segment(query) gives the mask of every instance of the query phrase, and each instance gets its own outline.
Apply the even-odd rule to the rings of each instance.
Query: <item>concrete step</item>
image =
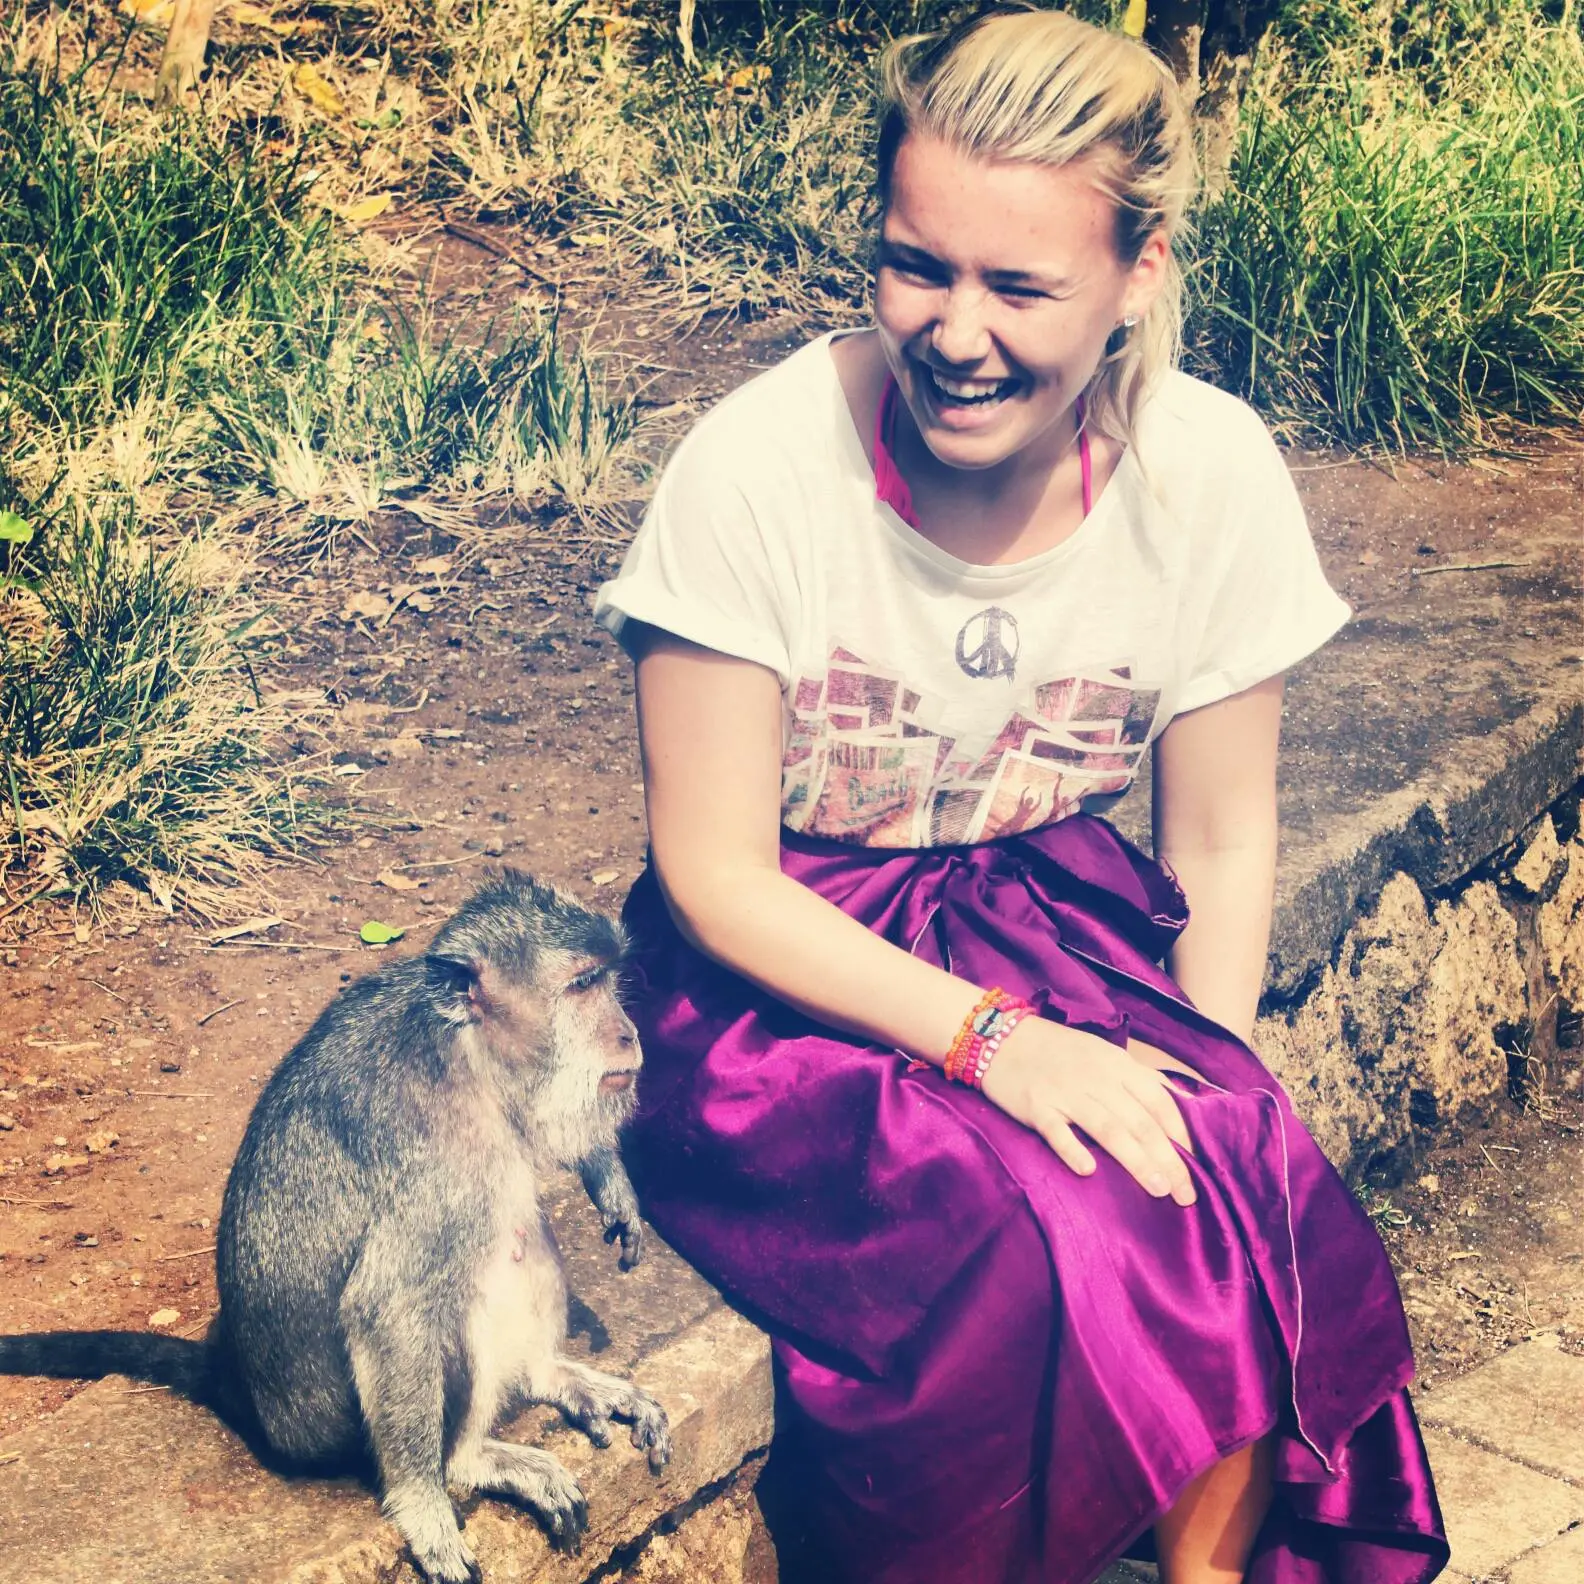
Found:
[[[6,1440],[0,1454],[0,1582],[26,1584],[416,1584],[396,1531],[381,1519],[374,1494],[355,1482],[283,1478],[262,1469],[238,1439],[206,1411],[166,1392],[114,1377],[85,1389],[46,1422]],[[603,1452],[543,1410],[529,1410],[503,1433],[552,1450],[576,1476],[588,1500],[591,1524],[580,1556],[553,1553],[532,1516],[487,1498],[468,1502],[464,1531],[491,1584],[574,1584],[742,1467],[771,1437],[772,1397],[767,1338],[721,1303],[717,1294],[652,1233],[641,1268],[622,1276],[580,1189],[569,1179],[558,1186],[551,1211],[575,1295],[571,1352],[638,1381],[665,1405],[672,1423],[674,1458],[659,1478],[621,1435]]]

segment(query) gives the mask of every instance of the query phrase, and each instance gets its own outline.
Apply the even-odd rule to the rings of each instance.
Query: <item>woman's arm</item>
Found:
[[[652,855],[659,884],[678,927],[703,953],[821,1021],[938,1065],[982,991],[884,940],[779,869],[782,701],[778,678],[762,666],[715,653],[654,629],[635,631],[639,716]],[[1187,1144],[1186,1129],[1161,1073],[1142,1061],[1117,1060],[1115,1049],[1096,1037],[1031,1017],[1009,1035],[985,1079],[984,1093],[1011,1116],[1040,1132],[1067,1163],[1082,1174],[1094,1169],[1093,1157],[1072,1132],[1077,1126],[1154,1193],[1192,1202],[1193,1183],[1172,1142]]]
[[[1245,691],[1175,718],[1156,742],[1153,757],[1153,820],[1155,853],[1176,872],[1189,902],[1191,920],[1174,948],[1168,965],[1176,981],[1199,1009],[1245,1041],[1251,1036],[1265,970],[1273,903],[1277,842],[1276,768],[1284,678],[1277,676]]]
[[[725,656],[651,629],[644,637],[637,671],[639,722],[651,847],[657,878],[677,926],[703,953],[823,1021],[940,1064],[959,1025],[979,998],[975,988],[895,948],[806,887],[782,874],[779,862],[782,732],[782,702],[778,678],[764,667]]]

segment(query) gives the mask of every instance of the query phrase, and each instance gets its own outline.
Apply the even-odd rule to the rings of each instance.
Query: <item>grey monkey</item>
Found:
[[[490,1434],[509,1409],[528,1402],[550,1403],[603,1447],[617,1418],[658,1471],[671,1452],[665,1410],[641,1389],[565,1357],[567,1292],[557,1249],[539,1204],[543,1172],[554,1165],[576,1165],[628,1269],[642,1254],[637,1200],[617,1152],[617,1131],[635,1107],[640,1043],[615,994],[625,943],[617,923],[511,869],[483,885],[438,932],[426,952],[351,984],[284,1059],[257,1100],[227,1184],[216,1242],[220,1311],[208,1341],[209,1398],[243,1402],[266,1446],[295,1467],[341,1467],[371,1451],[389,1515],[429,1579],[449,1584],[479,1579],[446,1489],[505,1494],[537,1512],[555,1544],[575,1548],[586,1524],[586,1502],[571,1475],[552,1455]],[[6,1345],[52,1338],[0,1339],[0,1370],[24,1368],[28,1355]],[[89,1362],[83,1346],[57,1355],[66,1364]]]

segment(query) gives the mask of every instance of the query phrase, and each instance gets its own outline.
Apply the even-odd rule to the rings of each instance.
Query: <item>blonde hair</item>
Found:
[[[877,153],[877,187],[885,204],[897,148],[908,133],[924,133],[980,158],[1061,166],[1082,158],[1090,162],[1096,184],[1115,205],[1115,246],[1124,265],[1135,263],[1148,237],[1163,229],[1169,241],[1181,233],[1196,179],[1190,116],[1169,68],[1141,44],[1053,10],[1002,10],[975,18],[942,33],[901,39],[887,49],[881,61],[881,119]],[[1175,251],[1169,257],[1164,286],[1138,326],[1114,331],[1088,390],[1086,421],[1130,444],[1142,398],[1156,379],[1177,364],[1181,338],[1183,277]]]

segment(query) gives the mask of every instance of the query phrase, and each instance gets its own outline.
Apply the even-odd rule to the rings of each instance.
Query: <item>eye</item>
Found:
[[[907,281],[933,286],[946,284],[946,272],[933,261],[909,255],[900,255],[882,250],[878,262],[878,268],[883,271],[889,271]]]
[[[610,971],[608,966],[601,964],[589,969],[569,981],[565,988],[565,993],[582,993],[596,988],[604,982]]]

